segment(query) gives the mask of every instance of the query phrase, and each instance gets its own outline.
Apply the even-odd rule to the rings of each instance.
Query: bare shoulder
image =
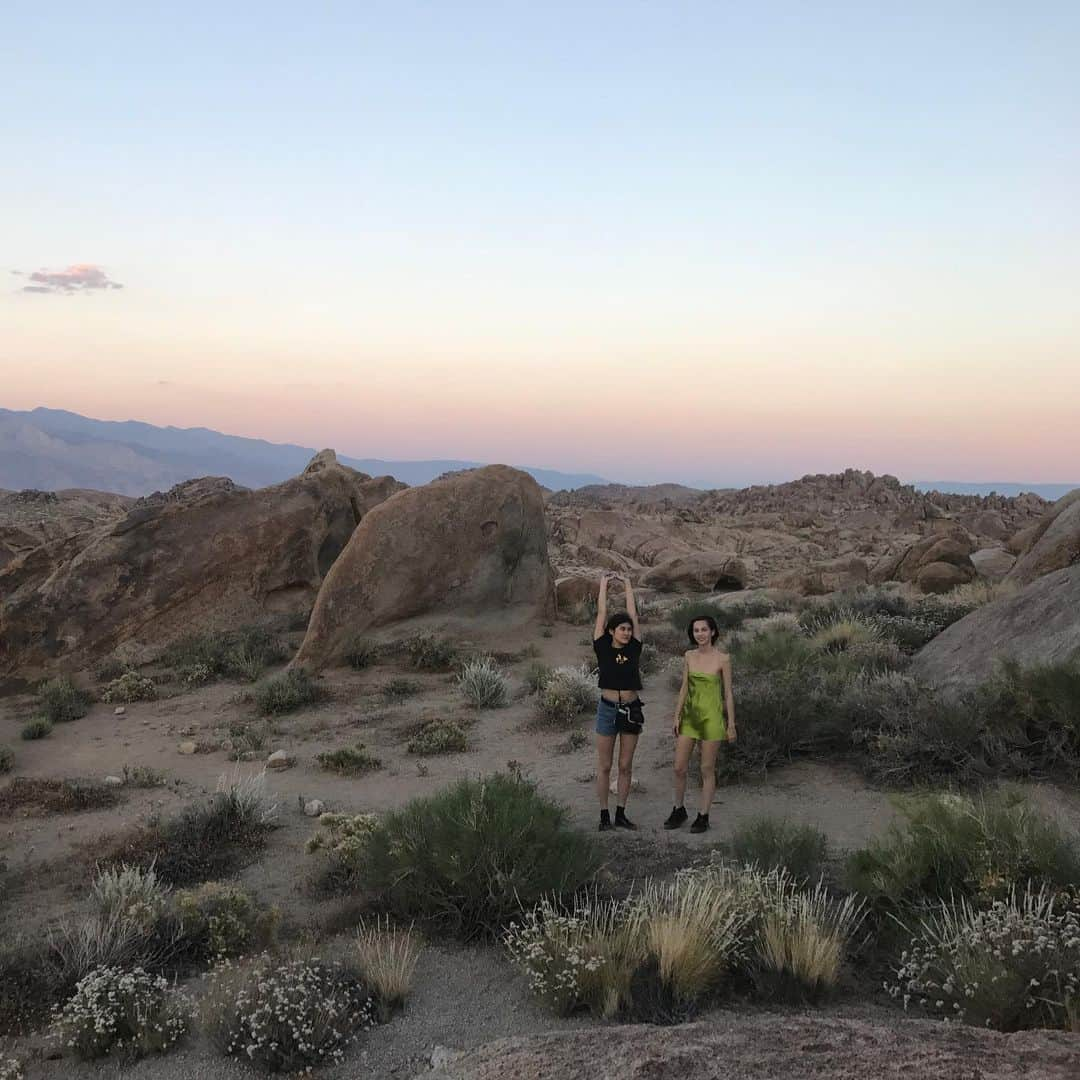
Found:
[[[731,655],[725,652],[720,652],[718,659],[719,664],[723,666],[730,666],[731,662]]]

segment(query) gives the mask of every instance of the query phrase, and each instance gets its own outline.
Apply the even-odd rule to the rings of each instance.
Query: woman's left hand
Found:
[[[735,742],[737,737],[737,733],[734,726],[729,726],[726,737],[728,742],[731,743]]]

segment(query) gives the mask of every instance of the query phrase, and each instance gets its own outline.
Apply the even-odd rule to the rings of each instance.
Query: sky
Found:
[[[60,407],[98,418],[196,426],[388,459],[452,458],[523,463],[640,482],[677,480],[707,487],[763,482],[858,466],[913,479],[1069,482],[1080,479],[1080,13],[1077,3],[588,3],[431,3],[29,4],[5,7],[0,76],[0,407]]]

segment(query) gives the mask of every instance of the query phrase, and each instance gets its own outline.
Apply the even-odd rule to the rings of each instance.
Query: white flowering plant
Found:
[[[1029,887],[981,910],[965,900],[943,905],[936,913],[923,920],[902,957],[894,982],[884,984],[893,998],[902,998],[905,1008],[913,1004],[948,1017],[1005,1031],[1047,1027],[1080,1030],[1080,893],[1054,892]]]
[[[340,963],[310,957],[284,959],[264,953],[248,964],[238,966],[226,961],[207,976],[209,987],[202,1004],[203,1024],[219,1052],[245,1061],[263,1072],[301,1071],[328,1062],[341,1063],[350,1044],[373,1023],[374,1005],[372,992],[353,969]]]
[[[74,995],[56,1012],[54,1032],[59,1041],[85,1061],[112,1055],[132,1059],[169,1051],[183,1038],[189,1028],[192,1011],[190,999],[170,986],[165,977],[152,975],[140,967],[128,971],[118,967],[101,967],[92,971],[77,983]]]

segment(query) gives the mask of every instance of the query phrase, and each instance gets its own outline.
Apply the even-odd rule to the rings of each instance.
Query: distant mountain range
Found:
[[[227,476],[236,483],[253,488],[277,483],[301,472],[317,449],[229,435],[203,428],[160,427],[136,421],[100,421],[62,410],[38,408],[30,411],[0,410],[0,489],[26,489],[55,490],[83,488],[136,496],[167,488],[196,476]],[[390,475],[410,485],[423,484],[444,473],[477,466],[485,463],[455,460],[400,461],[338,457],[343,464],[372,475]],[[520,465],[542,485],[556,491],[604,482],[602,477]]]
[[[1074,483],[1028,483],[1006,482],[977,483],[960,481],[914,481],[913,486],[920,491],[936,491],[944,493],[961,494],[988,495],[994,493],[1004,496],[1016,496],[1026,492],[1037,494],[1050,501],[1055,501],[1072,490],[1080,487],[1080,480]]]

